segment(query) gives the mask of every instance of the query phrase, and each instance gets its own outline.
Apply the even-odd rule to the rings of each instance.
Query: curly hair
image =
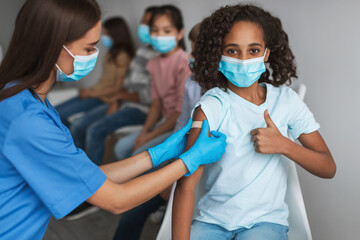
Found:
[[[268,60],[268,65],[271,71],[267,68],[265,72],[260,76],[259,82],[266,82],[278,87],[286,83],[291,84],[291,78],[297,78],[296,68],[294,56],[289,46],[288,36],[283,29],[280,19],[271,15],[270,13],[257,6],[246,4],[238,4],[236,5],[228,5],[217,10],[213,14],[202,21],[200,28],[200,34],[196,43],[194,54],[195,61],[192,70],[194,74],[194,78],[200,85],[204,91],[217,87],[227,90],[228,86],[227,79],[222,73],[218,71],[222,52],[222,46],[224,37],[228,34],[235,23],[243,21],[256,23],[262,28],[266,48],[270,49],[271,53]]]

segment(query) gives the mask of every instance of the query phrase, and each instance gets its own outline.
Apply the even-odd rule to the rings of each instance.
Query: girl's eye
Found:
[[[237,50],[233,49],[229,49],[228,48],[227,53],[232,54],[236,54],[237,52]]]
[[[250,52],[252,54],[256,54],[260,52],[260,50],[258,49],[251,49]]]
[[[166,35],[167,34],[170,34],[171,32],[171,30],[165,30]]]

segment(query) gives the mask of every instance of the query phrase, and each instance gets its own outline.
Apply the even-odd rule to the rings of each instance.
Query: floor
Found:
[[[51,219],[43,240],[111,240],[115,231],[118,222],[122,215],[117,216],[103,210],[99,210],[99,211],[83,218],[78,220],[71,221],[59,220]],[[142,232],[140,240],[155,240],[160,227],[160,223],[156,224],[148,220],[146,223]]]

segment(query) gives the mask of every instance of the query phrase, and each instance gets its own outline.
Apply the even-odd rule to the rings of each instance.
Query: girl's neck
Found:
[[[34,90],[42,100],[44,103],[46,98],[46,97],[54,83],[55,83],[55,71],[51,71],[49,78],[39,86],[33,88]]]
[[[259,85],[257,80],[252,86],[245,88],[241,88],[236,86],[229,81],[228,80],[228,85],[230,90],[241,97],[250,102],[254,104],[259,106],[265,102],[267,93],[266,91],[266,87],[263,87]]]
[[[177,46],[175,48],[168,52],[160,55],[163,57],[168,57],[175,53],[175,52],[181,47]]]

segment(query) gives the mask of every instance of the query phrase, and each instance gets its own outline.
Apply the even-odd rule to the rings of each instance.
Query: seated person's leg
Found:
[[[240,233],[236,234],[235,240],[250,240],[254,239],[269,240],[287,240],[288,238],[288,228],[287,226],[279,225],[279,224],[263,222],[264,223],[260,223],[256,224],[251,228],[240,232]]]
[[[161,143],[167,139],[172,133],[173,132],[167,132],[151,140],[143,145],[137,149],[136,149],[132,155],[135,155],[144,151]]]
[[[140,134],[142,132],[140,131],[133,133],[122,138],[116,143],[114,151],[115,151],[115,154],[118,160],[121,160],[130,157],[132,154],[132,149],[135,141]]]
[[[104,117],[107,109],[107,104],[102,104],[93,109],[89,111],[82,117],[74,121],[70,128],[70,132],[71,132],[75,145],[79,148],[85,149],[85,136],[87,128],[94,122]]]
[[[157,196],[137,207],[124,213],[121,217],[119,224],[114,237],[114,240],[122,240],[120,239],[129,240],[135,240],[139,239],[144,225],[147,218],[151,213],[156,211],[160,207],[167,202],[160,197],[161,196]]]
[[[96,164],[101,166],[104,154],[104,148],[106,137],[113,132],[118,129],[122,127],[134,125],[139,125],[144,124],[146,117],[145,113],[135,108],[124,108],[106,117],[101,119],[94,123],[87,129],[86,138],[86,144],[87,154],[89,158]]]

